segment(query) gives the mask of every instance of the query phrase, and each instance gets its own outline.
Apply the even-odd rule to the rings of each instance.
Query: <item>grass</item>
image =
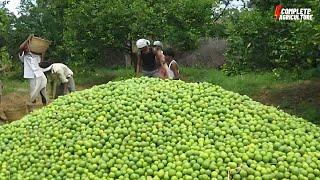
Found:
[[[272,72],[254,73],[249,73],[244,75],[232,76],[227,76],[222,72],[218,70],[211,69],[183,68],[181,69],[182,75],[182,79],[188,82],[209,82],[220,86],[228,90],[248,95],[252,95],[256,92],[262,89],[266,89],[271,90],[278,87],[300,82],[304,79],[308,79],[308,77],[300,78],[293,78],[294,74],[290,72],[286,72],[287,76],[280,79],[274,76]],[[95,85],[103,84],[109,81],[121,80],[129,78],[134,77],[133,69],[126,69],[122,68],[116,69],[101,68],[97,68],[95,72],[82,71],[80,74],[75,73],[75,79],[78,85],[88,87]],[[25,88],[29,85],[26,80],[19,76],[21,73],[13,73],[8,76],[2,80],[6,86],[5,93],[9,93],[14,92],[18,88]]]
[[[320,125],[320,112],[319,107],[311,105],[312,104],[303,103],[298,105],[296,111],[288,110],[289,113],[291,113],[299,115],[304,118],[310,121]]]
[[[228,90],[240,93],[240,94],[253,95],[258,91],[265,89],[270,90],[292,84],[301,82],[306,79],[311,79],[313,76],[313,70],[306,71],[304,74],[307,74],[302,77],[295,77],[295,74],[291,72],[283,72],[284,76],[282,78],[278,78],[271,72],[252,73],[248,73],[243,75],[231,76],[227,76],[222,72],[218,70],[211,69],[183,68],[180,70],[182,74],[182,79],[188,82],[209,82],[220,86]],[[85,71],[85,70],[80,73],[75,72],[75,80],[78,85],[88,87],[95,85],[103,84],[109,81],[121,80],[129,78],[134,77],[133,69],[117,68],[119,69],[98,68],[93,72]],[[28,85],[27,81],[23,79],[21,73],[13,73],[2,79],[2,80],[6,88],[4,93],[9,93],[14,92],[18,88],[26,88]]]
[[[122,68],[116,69],[98,68],[95,72],[84,72],[75,77],[75,81],[76,81],[78,85],[83,86],[87,86],[85,87],[96,85],[107,83],[108,81],[112,81],[126,79],[130,78],[134,76],[134,74],[131,69],[126,69]]]
[[[81,86],[85,88],[88,88],[92,86],[106,83],[112,80],[112,81],[126,79],[134,76],[134,74],[131,70],[127,69],[115,69],[99,68],[95,70],[97,71],[96,72],[92,72],[86,71],[85,70],[78,74],[75,71],[75,77],[76,85]],[[4,94],[9,94],[14,92],[18,89],[27,89],[29,85],[28,84],[28,80],[24,79],[22,74],[18,72],[12,72],[6,76],[1,78],[2,83],[5,85]]]
[[[298,83],[306,79],[311,79],[312,77],[311,73],[305,73],[309,75],[307,76],[299,77],[295,77],[295,74],[292,72],[282,72],[286,75],[281,78],[276,77],[272,72],[248,73],[243,75],[231,76],[227,76],[222,72],[218,70],[212,69],[206,69],[184,68],[180,70],[183,74],[183,77],[186,81],[191,82],[201,82],[206,81],[220,86],[228,90],[240,93],[240,94],[253,95],[258,91],[265,89],[271,90],[280,87],[294,83]]]
[[[28,88],[28,84],[27,80],[25,80],[22,76],[21,74],[21,77],[19,77],[20,73],[10,73],[9,75],[1,77],[1,81],[4,85],[4,89],[3,93],[6,94],[12,93],[17,91],[19,89],[26,89]]]

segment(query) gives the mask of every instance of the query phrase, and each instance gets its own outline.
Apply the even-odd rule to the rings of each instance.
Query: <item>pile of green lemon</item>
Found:
[[[186,83],[182,81],[173,81],[148,78],[134,78],[125,81],[113,82],[69,95],[58,99],[47,107],[34,112],[21,120],[0,127],[0,179],[174,179],[197,179],[201,180],[218,179],[320,179],[320,127],[301,119],[290,115],[273,107],[263,105],[239,94],[227,91],[217,86],[207,83]]]

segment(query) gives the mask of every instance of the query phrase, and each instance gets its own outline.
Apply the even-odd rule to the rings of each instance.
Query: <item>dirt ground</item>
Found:
[[[312,121],[316,121],[316,123],[320,123],[320,81],[305,81],[300,83],[292,85],[280,87],[277,87],[277,89],[269,90],[264,90],[253,97],[254,99],[263,103],[267,105],[278,106],[282,109],[290,113],[299,112],[297,113],[305,114],[302,112],[311,107],[316,110],[316,114],[317,118]],[[295,114],[298,115],[300,114]]]
[[[265,91],[259,95],[260,99],[258,96],[256,97],[265,103],[270,104],[276,105],[277,104],[281,104],[284,100],[288,100],[294,103],[300,103],[305,101],[312,102],[315,106],[320,106],[320,82],[314,81],[305,81],[299,84],[282,87],[279,87],[279,89],[271,91]]]
[[[30,108],[28,108],[27,103],[29,102],[29,98],[28,89],[17,89],[17,91],[13,93],[7,94],[2,97],[2,100],[0,106],[0,121],[7,121],[8,119],[6,116],[5,112],[8,111],[15,111],[20,114],[26,115],[30,112]],[[35,105],[35,107],[42,107],[41,101],[40,97],[39,97]],[[91,88],[88,86],[79,86],[78,85],[77,90],[82,90],[87,88]],[[53,101],[53,99],[49,99],[49,103]]]

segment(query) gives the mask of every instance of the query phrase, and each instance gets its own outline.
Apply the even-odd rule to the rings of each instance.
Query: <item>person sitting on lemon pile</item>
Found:
[[[165,59],[166,59],[166,63],[170,65],[168,65],[169,71],[169,78],[172,79],[178,80],[180,76],[179,68],[177,63],[174,59],[175,55],[173,50],[172,48],[168,48],[164,51]]]
[[[154,51],[158,51],[158,50],[162,52],[163,54],[163,45],[161,41],[154,41],[153,46]]]
[[[23,62],[24,66],[24,78],[29,80],[30,91],[30,95],[31,103],[36,103],[36,100],[40,93],[42,101],[43,105],[47,105],[46,89],[47,79],[45,75],[39,65],[41,61],[41,56],[37,54],[31,52],[29,48],[29,42],[28,40],[20,46],[19,55],[19,59]]]
[[[153,44],[153,50],[156,56],[156,61],[158,68],[158,76],[163,79],[168,79],[169,77],[169,70],[168,66],[165,61],[165,57],[163,53],[163,45],[161,41],[155,41]]]
[[[162,50],[157,47],[153,48],[149,47],[150,43],[150,41],[145,39],[139,39],[136,43],[138,49],[137,66],[137,74],[138,76],[141,71],[141,67],[143,75],[150,77],[154,77],[167,78],[168,76],[167,70],[163,70],[167,68],[164,67],[165,63],[164,54],[163,56]],[[160,73],[159,75],[159,71],[160,69]]]
[[[75,82],[73,77],[73,73],[71,69],[64,64],[62,63],[53,63],[49,66],[42,70],[45,72],[47,72],[47,71],[51,72],[50,81],[50,95],[52,98],[56,98],[60,95],[65,95],[69,92],[74,92],[75,90]]]
[[[137,58],[137,68],[136,72],[138,76],[142,71],[142,74],[145,76],[151,77],[155,77],[158,72],[156,65],[155,57],[153,53],[152,48],[149,47],[150,43],[151,42],[145,39],[139,39],[136,43],[137,49],[138,47]]]

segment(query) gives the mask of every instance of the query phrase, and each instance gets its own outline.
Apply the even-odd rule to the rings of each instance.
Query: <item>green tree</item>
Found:
[[[10,57],[8,51],[9,36],[8,32],[10,32],[11,27],[11,23],[14,19],[14,16],[8,12],[8,11],[5,7],[1,6],[0,7],[0,68],[5,65],[10,65]]]
[[[190,0],[160,1],[151,1],[139,0],[135,1],[115,0],[109,1],[83,1],[73,4],[72,8],[68,9],[65,18],[66,26],[66,30],[64,34],[64,40],[68,49],[69,47],[70,57],[78,59],[82,62],[95,61],[103,58],[104,49],[109,48],[121,48],[124,42],[129,39],[148,38],[155,40],[160,40],[165,41],[181,49],[192,49],[196,47],[197,40],[201,37],[207,36],[213,27],[211,16],[212,14],[212,1],[207,0],[195,1]]]
[[[276,68],[281,68],[300,69],[314,67],[319,63],[316,57],[320,40],[319,20],[320,16],[319,12],[320,6],[316,1],[310,1],[306,2],[302,1],[284,1],[280,2],[286,7],[297,8],[311,8],[314,19],[311,21],[275,21],[274,16],[275,5],[280,3],[276,1],[253,1],[253,9],[236,13],[235,14],[237,15],[231,16],[227,24],[228,40],[230,48],[226,55],[227,55],[227,64],[226,69],[228,73],[240,73],[246,70],[259,70],[263,69],[268,70]]]
[[[139,38],[148,38],[152,40],[161,40],[169,43],[177,48],[187,50],[195,48],[199,38],[214,34],[215,27],[211,17],[212,15],[212,0],[201,0],[197,1],[187,0],[138,0],[134,1],[120,0],[82,0],[78,1],[72,0],[65,1],[61,0],[57,1],[39,0],[25,0],[21,2],[21,16],[14,21],[14,28],[10,32],[10,47],[12,55],[16,53],[18,45],[31,33],[53,41],[53,43],[48,54],[49,56],[62,61],[72,60],[74,64],[81,64],[90,62],[89,64],[99,63],[105,56],[105,49],[111,48],[116,49],[122,48],[124,44],[128,39],[135,40]]]

